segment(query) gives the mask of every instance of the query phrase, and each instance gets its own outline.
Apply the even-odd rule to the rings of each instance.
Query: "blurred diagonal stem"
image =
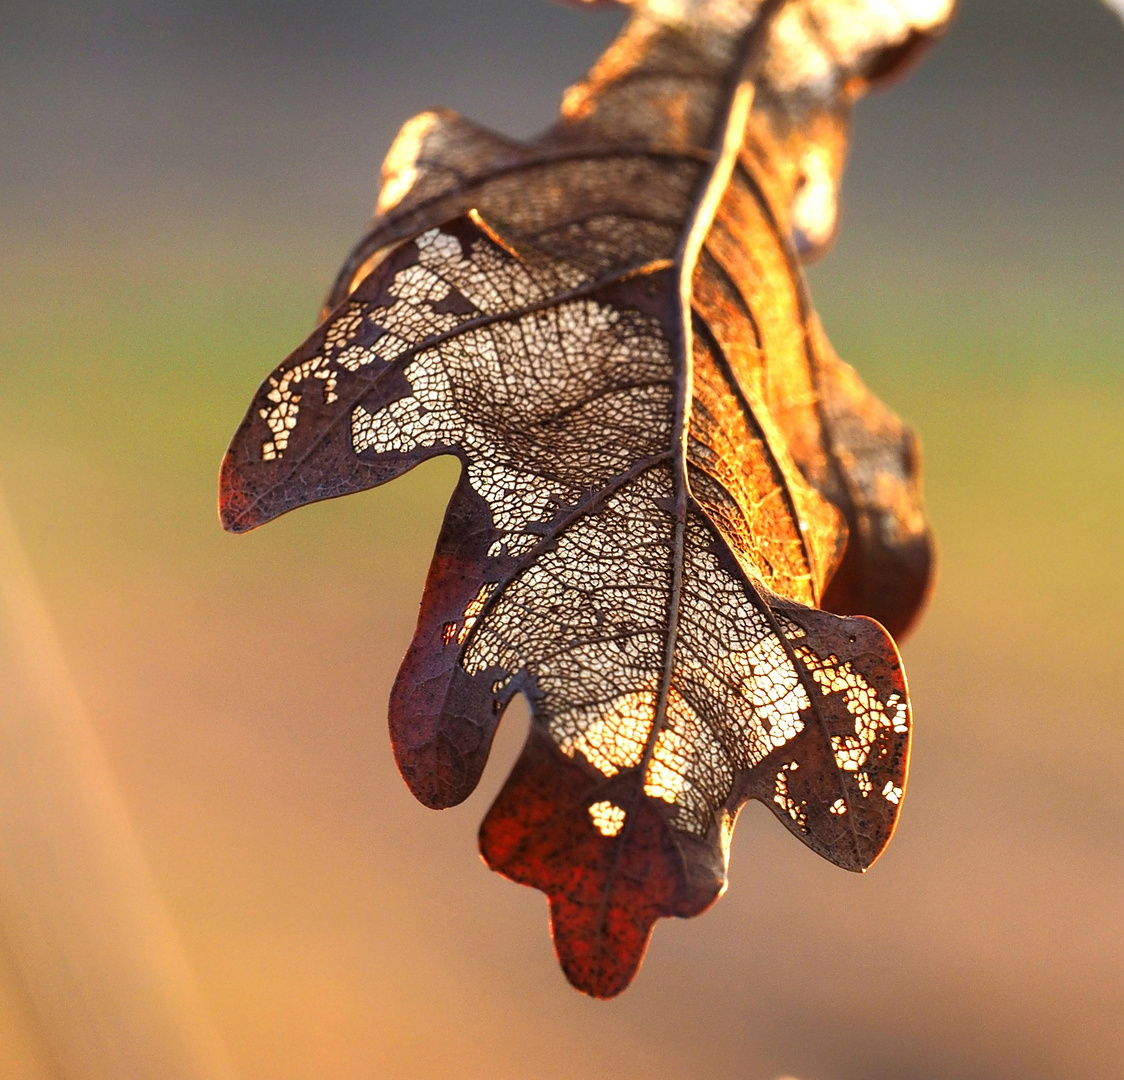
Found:
[[[0,924],[61,1078],[83,1080],[233,1080],[234,1073],[220,1039],[201,1002],[184,955],[142,855],[119,794],[72,679],[0,489]]]

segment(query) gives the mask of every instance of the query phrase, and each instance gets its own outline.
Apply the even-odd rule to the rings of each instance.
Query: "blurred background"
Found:
[[[758,805],[746,809],[734,843],[729,894],[701,919],[660,923],[636,984],[612,1003],[591,1002],[568,988],[551,954],[544,898],[487,872],[476,854],[475,829],[523,741],[525,713],[509,712],[482,787],[463,807],[437,814],[415,803],[396,774],[384,726],[388,689],[408,640],[454,466],[434,461],[385,489],[305,509],[241,539],[222,534],[214,512],[216,467],[259,381],[308,332],[334,270],[367,221],[383,151],[406,117],[437,103],[520,137],[546,126],[561,94],[612,37],[623,15],[524,0],[286,0],[0,1],[0,480],[69,661],[206,1005],[245,1080],[474,1080],[684,1080],[1077,1080],[1124,1075],[1124,543],[1124,23],[1097,0],[967,0],[951,34],[909,81],[859,106],[838,246],[811,274],[813,296],[838,350],[923,435],[929,505],[941,548],[940,582],[926,621],[904,649],[916,710],[912,780],[897,839],[868,876],[848,876],[802,848]],[[58,1080],[61,1068],[11,952],[0,949],[0,1075],[13,1080]]]

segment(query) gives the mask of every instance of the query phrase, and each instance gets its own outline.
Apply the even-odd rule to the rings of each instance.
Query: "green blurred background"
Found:
[[[838,350],[923,434],[929,504],[941,549],[940,580],[927,620],[904,649],[915,701],[916,741],[910,792],[896,840],[869,876],[848,876],[801,848],[757,805],[746,810],[735,839],[730,893],[702,919],[660,924],[637,984],[617,1001],[596,1004],[569,990],[551,956],[543,897],[486,872],[475,851],[475,828],[523,739],[525,714],[509,713],[482,788],[464,807],[436,815],[414,802],[395,773],[384,725],[388,690],[408,638],[454,467],[435,461],[383,490],[306,509],[242,539],[222,534],[214,510],[217,463],[259,380],[308,332],[331,274],[366,220],[384,148],[407,116],[438,103],[521,137],[548,124],[560,94],[612,37],[622,15],[524,0],[326,0],[2,2],[0,16],[0,476],[76,673],[210,1007],[246,1080],[393,1078],[821,1080],[1076,1080],[1124,1075],[1124,637],[1121,620],[1124,507],[1124,24],[1095,0],[967,0],[951,35],[908,82],[860,106],[837,249],[811,273],[813,295]],[[0,1074],[13,1080],[53,1077],[49,1054],[11,963],[0,954]]]

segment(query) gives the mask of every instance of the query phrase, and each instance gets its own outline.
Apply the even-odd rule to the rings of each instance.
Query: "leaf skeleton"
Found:
[[[397,764],[412,792],[431,808],[460,803],[477,785],[502,711],[516,693],[529,699],[533,720],[523,753],[480,828],[481,854],[494,870],[548,894],[556,953],[570,982],[595,997],[617,995],[636,974],[656,918],[699,914],[724,891],[733,823],[743,803],[757,798],[814,851],[846,869],[865,871],[891,839],[907,779],[911,709],[895,640],[914,624],[929,588],[933,552],[921,505],[917,440],[835,355],[810,304],[800,264],[830,246],[852,105],[863,92],[900,74],[947,28],[954,0],[634,0],[627,25],[584,79],[565,93],[558,123],[527,143],[506,139],[447,111],[427,111],[406,123],[387,155],[376,216],[334,283],[319,327],[261,386],[221,466],[221,516],[226,529],[242,533],[300,505],[381,485],[433,455],[454,454],[463,466],[437,542],[415,634],[393,690],[388,715]]]

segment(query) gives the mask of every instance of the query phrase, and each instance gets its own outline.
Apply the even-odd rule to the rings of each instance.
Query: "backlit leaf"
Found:
[[[619,993],[636,973],[655,918],[698,914],[723,891],[734,818],[747,799],[760,799],[813,850],[847,869],[865,870],[889,842],[906,782],[909,698],[891,631],[905,631],[923,603],[931,565],[912,435],[833,354],[809,305],[798,261],[829,243],[850,104],[868,84],[891,76],[948,20],[950,4],[939,0],[649,0],[583,82],[566,93],[560,123],[532,143],[510,142],[445,111],[425,113],[406,124],[387,157],[377,218],[341,272],[320,327],[262,386],[223,463],[221,509],[226,528],[243,532],[299,505],[379,485],[438,453],[458,455],[464,467],[440,533],[415,636],[392,693],[389,721],[399,767],[417,797],[433,808],[455,805],[476,787],[502,710],[520,692],[532,703],[533,722],[525,752],[481,827],[481,851],[492,868],[549,894],[557,953],[571,982],[597,997]]]

